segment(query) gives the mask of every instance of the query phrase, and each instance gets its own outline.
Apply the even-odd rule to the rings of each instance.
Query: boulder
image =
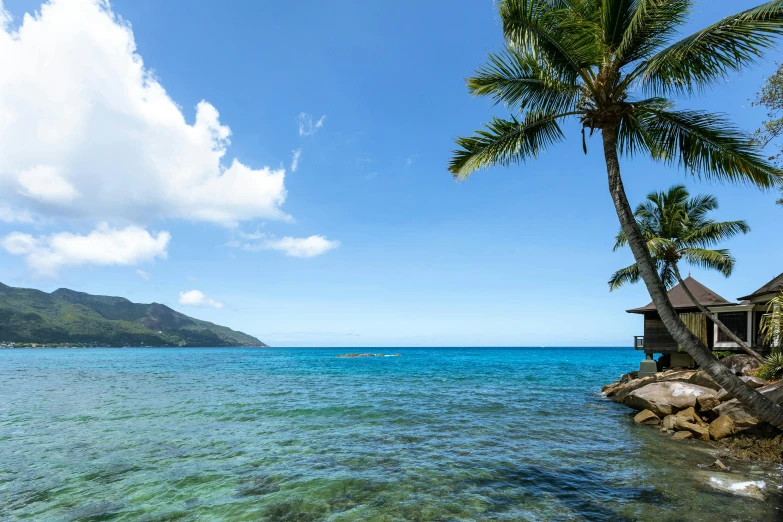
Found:
[[[735,428],[748,428],[758,423],[758,419],[747,412],[742,406],[737,399],[732,399],[711,410],[720,417],[728,417],[733,421]]]
[[[714,440],[719,440],[732,435],[734,431],[735,424],[732,418],[727,415],[722,415],[713,421],[709,426],[709,431],[710,437]]]
[[[721,386],[715,381],[703,370],[697,370],[687,381],[687,382],[708,388],[713,390],[718,391],[722,390]]]
[[[682,419],[686,422],[699,424],[702,425],[707,425],[701,418],[692,406],[677,413],[675,416]]]
[[[742,380],[752,388],[756,389],[768,385],[768,381],[765,380],[758,377],[752,376],[741,376],[740,379]]]
[[[666,416],[663,420],[662,425],[664,430],[673,430],[679,432],[686,432],[692,435],[692,437],[704,440],[710,440],[709,427],[699,416],[692,406],[675,414]]]
[[[727,356],[721,360],[721,363],[732,371],[736,375],[740,376],[745,375],[750,375],[756,371],[761,366],[761,362],[757,359],[749,355],[741,354]]]
[[[634,378],[626,380],[626,375],[621,376],[620,381],[607,385],[602,388],[603,395],[619,403],[623,403],[628,394],[644,386],[657,382],[663,382],[676,381],[687,382],[695,372],[691,370],[669,370],[671,371],[661,372],[649,377],[640,378]],[[633,372],[627,376],[632,377],[639,372]]]
[[[697,398],[700,410],[704,412],[712,410],[716,407],[720,405],[721,403],[717,396],[704,395]]]
[[[659,417],[649,410],[643,410],[637,414],[634,418],[635,423],[643,425],[658,425],[661,421]]]
[[[696,406],[699,397],[710,396],[717,398],[716,391],[696,385],[682,382],[656,382],[637,389],[627,395],[623,403],[638,410],[648,409],[660,417],[664,417],[682,410]]]
[[[675,433],[674,434],[672,438],[675,440],[693,439],[693,434],[687,431],[679,431]]]
[[[758,423],[758,419],[745,410],[737,399],[731,399],[714,408],[712,411],[719,416],[724,415],[731,417],[735,424],[736,428],[742,429],[750,427]],[[776,383],[758,388],[757,391],[765,396],[775,403],[779,404],[783,403],[783,380]]]

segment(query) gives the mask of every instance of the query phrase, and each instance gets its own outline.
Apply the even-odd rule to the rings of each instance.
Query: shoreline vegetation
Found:
[[[754,416],[704,371],[700,369],[669,369],[641,379],[633,372],[624,375],[617,381],[603,387],[602,392],[606,398],[638,411],[634,418],[634,423],[658,429],[663,436],[669,436],[673,440],[697,440],[705,442],[717,450],[718,461],[713,466],[721,468],[720,458],[783,464],[783,432]],[[783,381],[769,381],[756,376],[762,366],[749,355],[739,354],[723,358],[720,362],[735,375],[747,384],[776,404],[783,402]]]

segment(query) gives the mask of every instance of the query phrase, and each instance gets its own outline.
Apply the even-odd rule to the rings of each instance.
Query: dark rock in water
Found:
[[[720,449],[720,455],[737,459],[746,460],[783,463],[783,433],[767,423],[761,423],[734,436],[723,439],[714,444]]]
[[[750,375],[761,366],[761,362],[752,356],[743,354],[738,354],[736,355],[732,355],[721,359],[721,363],[732,371],[736,376]]]

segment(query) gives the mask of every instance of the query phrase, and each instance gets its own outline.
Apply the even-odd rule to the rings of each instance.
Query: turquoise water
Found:
[[[745,472],[765,479],[770,496],[766,503],[718,493],[704,482],[704,466],[714,461],[701,444],[669,442],[654,429],[634,426],[630,410],[601,398],[599,387],[638,365],[639,354],[629,349],[392,349],[403,357],[340,359],[335,355],[352,350],[268,349],[60,349],[0,351],[0,520],[267,520],[271,521],[522,520],[774,520],[779,514],[779,470],[748,468]]]

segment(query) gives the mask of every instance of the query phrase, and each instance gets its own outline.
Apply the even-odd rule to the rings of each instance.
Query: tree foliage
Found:
[[[745,221],[734,221],[716,222],[707,215],[718,208],[718,200],[712,195],[700,195],[691,197],[684,185],[675,185],[666,192],[651,192],[643,203],[637,206],[634,214],[660,276],[667,289],[677,284],[676,267],[681,261],[700,268],[715,270],[728,277],[731,273],[736,262],[728,250],[710,248],[739,234],[746,234],[751,230]],[[609,282],[610,290],[614,290],[628,283],[636,283],[640,277],[638,267],[635,263],[614,273]],[[616,237],[615,250],[627,246],[627,238],[621,230]]]

